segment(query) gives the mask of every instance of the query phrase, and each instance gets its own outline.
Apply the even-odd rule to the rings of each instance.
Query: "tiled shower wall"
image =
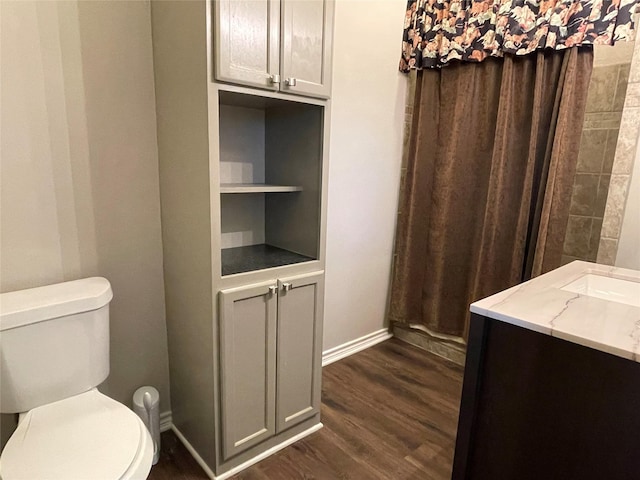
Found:
[[[413,70],[407,75],[408,81],[407,94],[405,104],[405,111],[403,143],[403,153],[401,169],[400,194],[400,199],[402,196],[406,174],[409,152],[409,143],[411,131],[411,126],[413,119],[413,114],[415,95],[416,90],[417,72]]]
[[[578,161],[563,252],[563,264],[577,259],[596,262],[603,221],[621,121],[630,69],[630,63],[594,66],[588,93],[586,112],[583,127]]]
[[[600,242],[597,258],[597,262],[610,265],[615,264],[622,224],[632,170],[635,162],[639,161],[636,157],[637,146],[640,130],[640,35],[636,35],[626,97],[623,110],[617,148],[613,165]],[[638,18],[636,14],[636,24],[638,24]]]

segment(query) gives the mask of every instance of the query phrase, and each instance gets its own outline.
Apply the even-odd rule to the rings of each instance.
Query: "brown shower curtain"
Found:
[[[590,46],[559,51],[544,50],[522,57],[507,55],[502,59],[490,58],[480,63],[455,62],[441,69],[431,69],[418,72],[407,172],[400,200],[400,211],[396,239],[397,258],[394,271],[390,315],[392,321],[406,325],[419,324],[436,333],[467,337],[469,303],[559,266],[566,226],[593,58]]]

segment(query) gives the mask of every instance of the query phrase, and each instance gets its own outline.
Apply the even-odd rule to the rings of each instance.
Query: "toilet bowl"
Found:
[[[127,407],[99,392],[96,388],[109,374],[109,304],[112,294],[109,282],[103,278],[91,278],[0,295],[0,413],[19,413],[18,426],[0,455],[0,479],[6,480],[135,480],[148,478],[153,457],[153,441],[142,420]]]
[[[0,474],[3,480],[50,479],[84,480],[93,479],[128,480],[146,479],[150,471],[153,454],[152,440],[144,424],[133,412],[123,405],[102,394],[96,388],[84,393],[46,405],[41,406],[21,415],[18,427],[7,443],[0,457]]]

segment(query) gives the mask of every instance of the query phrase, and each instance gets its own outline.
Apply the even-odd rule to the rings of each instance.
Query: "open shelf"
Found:
[[[235,183],[222,183],[220,186],[220,193],[225,194],[261,193],[299,192],[303,190],[302,186],[277,185],[265,184]]]
[[[258,244],[260,245],[243,246],[223,249],[221,250],[222,260],[222,275],[229,275],[274,267],[299,263],[315,260],[310,257],[266,244]]]
[[[219,151],[220,241],[223,276],[315,260],[319,259],[320,241],[324,106],[287,100],[266,98],[254,95],[219,91]]]

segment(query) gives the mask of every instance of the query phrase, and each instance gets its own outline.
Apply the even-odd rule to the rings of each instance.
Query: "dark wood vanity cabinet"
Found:
[[[631,480],[640,478],[640,363],[476,314],[472,313],[452,480],[554,480]]]

